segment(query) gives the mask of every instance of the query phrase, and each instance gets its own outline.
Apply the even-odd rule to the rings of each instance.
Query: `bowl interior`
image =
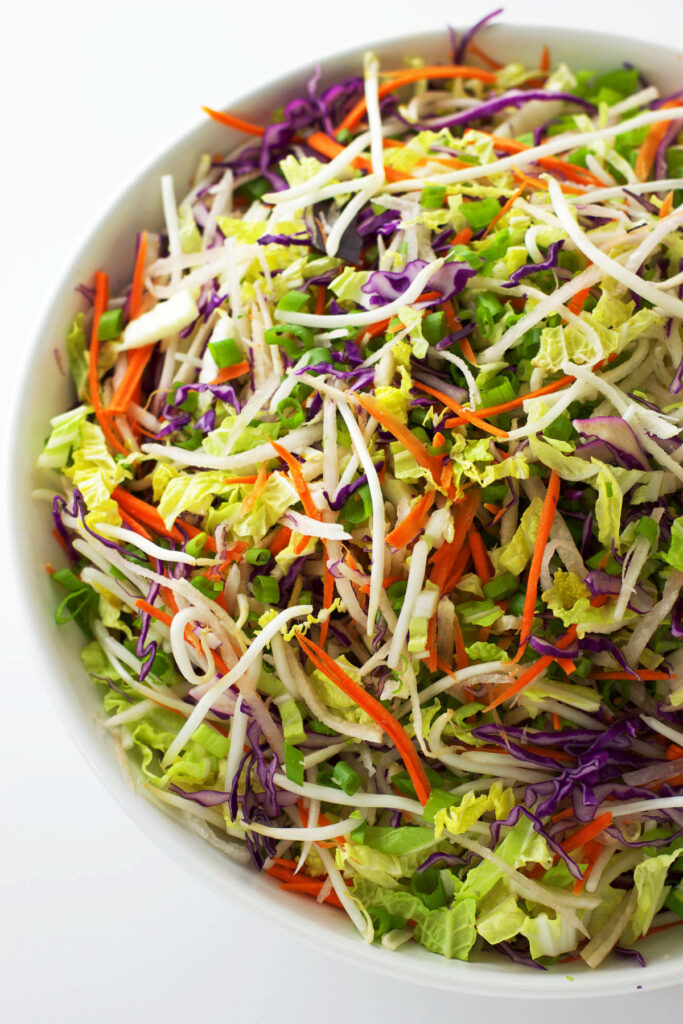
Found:
[[[415,945],[395,953],[376,947],[366,948],[342,914],[283,892],[268,879],[229,859],[187,829],[182,822],[140,798],[122,773],[111,738],[95,722],[100,700],[79,660],[82,638],[76,627],[54,627],[54,598],[44,567],[46,560],[59,565],[63,559],[52,536],[48,506],[31,498],[34,487],[44,485],[32,468],[48,430],[48,419],[67,408],[73,400],[69,379],[60,371],[55,349],[67,365],[64,340],[66,326],[85,305],[74,286],[90,281],[96,268],[109,272],[113,291],[125,284],[131,265],[136,233],[142,226],[157,230],[163,223],[159,183],[161,173],[172,173],[179,197],[189,183],[201,152],[229,151],[244,139],[208,120],[179,141],[130,183],[88,234],[48,303],[31,346],[21,388],[16,396],[8,459],[7,493],[11,496],[17,589],[32,615],[36,650],[48,689],[61,717],[102,781],[140,827],[170,854],[230,899],[261,914],[264,920],[317,943],[355,963],[389,975],[437,987],[475,993],[541,997],[616,994],[639,986],[653,988],[677,982],[683,962],[683,940],[678,932],[665,933],[648,940],[644,948],[649,965],[644,971],[625,961],[610,961],[594,974],[577,962],[550,972],[530,971],[497,958],[465,964],[440,958]],[[605,70],[629,60],[665,94],[683,86],[683,59],[680,52],[631,40],[556,28],[499,26],[486,31],[486,50],[503,63],[513,58],[534,65],[544,44],[548,44],[554,61],[561,59],[571,67]],[[257,122],[267,123],[269,111],[302,93],[312,70],[309,66],[230,103],[230,109]],[[448,41],[444,31],[379,43],[372,47],[386,66],[401,60],[406,53],[422,54],[431,63],[448,60]],[[323,61],[323,83],[359,72],[363,52],[359,50]]]

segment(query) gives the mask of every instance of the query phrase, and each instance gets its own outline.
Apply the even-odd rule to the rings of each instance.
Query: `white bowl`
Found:
[[[54,618],[55,598],[44,569],[45,561],[61,562],[53,537],[48,508],[30,497],[37,480],[32,469],[47,432],[48,418],[66,409],[73,399],[68,378],[57,371],[53,350],[64,352],[64,330],[84,303],[73,289],[100,268],[109,272],[113,293],[126,283],[136,233],[142,226],[154,229],[163,225],[159,181],[162,173],[173,173],[180,193],[193,174],[200,152],[228,151],[244,138],[208,120],[183,137],[123,190],[88,234],[48,303],[29,355],[15,405],[6,491],[11,496],[16,575],[23,600],[30,611],[36,650],[50,694],[69,731],[106,787],[143,831],[165,851],[231,901],[262,916],[264,929],[272,924],[378,973],[435,987],[471,993],[529,997],[600,996],[679,983],[683,966],[683,935],[678,931],[661,933],[643,944],[648,966],[644,970],[613,957],[594,973],[578,962],[546,972],[528,970],[496,956],[470,963],[448,961],[413,944],[396,953],[364,945],[345,916],[334,910],[281,891],[271,879],[233,862],[131,789],[118,763],[111,737],[95,724],[101,700],[78,659],[83,640],[76,626],[55,627]],[[533,67],[544,44],[549,45],[553,60],[565,60],[570,67],[606,70],[626,60],[636,65],[665,94],[683,86],[683,59],[679,52],[639,41],[567,29],[497,26],[487,29],[485,49],[501,60],[519,59]],[[265,124],[270,111],[304,92],[306,74],[297,71],[229,103],[229,110]],[[378,43],[372,47],[385,64],[395,64],[405,53],[419,53],[434,62],[447,59],[448,46],[445,31]],[[324,61],[324,81],[330,82],[360,71],[362,51],[358,50]],[[46,376],[45,367],[55,366],[54,372]]]

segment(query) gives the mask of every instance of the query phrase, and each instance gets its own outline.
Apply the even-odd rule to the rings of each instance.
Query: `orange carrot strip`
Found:
[[[604,847],[597,840],[593,839],[586,843],[584,853],[587,863],[581,879],[577,879],[574,884],[573,891],[576,895],[582,891],[589,876],[594,867],[597,860]]]
[[[441,589],[441,594],[451,593],[458,583],[464,573],[471,556],[469,545],[466,540],[462,549],[452,565],[451,571]]]
[[[514,166],[511,170],[514,176],[521,181],[527,186],[537,190],[548,191],[548,182],[544,179],[532,176],[515,167]],[[581,189],[577,187],[569,185],[565,182],[558,180],[558,184],[562,192],[569,195],[585,195],[585,189]]]
[[[554,518],[560,489],[560,479],[558,474],[554,469],[551,473],[541,513],[530,566],[520,628],[520,647],[522,651],[526,646],[531,629],[534,613],[543,555]]]
[[[383,76],[391,79],[378,88],[378,98],[382,99],[393,91],[405,85],[428,79],[470,78],[493,84],[496,80],[496,75],[478,68],[459,65],[427,66],[416,68],[385,72]],[[358,125],[367,109],[364,96],[355,105],[338,126],[337,133],[345,130],[349,131]]]
[[[570,853],[596,837],[596,836],[612,823],[612,816],[611,812],[607,811],[580,828],[560,844],[566,853]]]
[[[324,559],[325,571],[323,583],[323,609],[326,610],[330,608],[333,602],[334,594],[334,579],[327,566],[327,545],[324,543]],[[329,623],[329,618],[321,622],[320,633],[320,646],[324,647],[328,631]]]
[[[580,313],[590,293],[590,286],[576,293],[567,303],[567,308],[576,315]]]
[[[234,379],[237,377],[249,372],[250,367],[248,361],[244,360],[242,362],[220,369],[216,378],[211,381],[211,385],[218,385]]]
[[[275,535],[269,546],[270,553],[275,557],[278,554],[288,546],[292,532],[290,528],[286,527],[281,527]]]
[[[502,217],[505,214],[510,210],[515,200],[523,193],[525,185],[523,183],[517,190],[504,204],[490,222],[483,234],[482,239],[486,237],[490,231]]]
[[[260,468],[251,491],[243,500],[240,506],[239,515],[247,515],[252,509],[259,497],[266,487],[270,476],[266,468],[266,462]]]
[[[138,599],[135,603],[136,607],[170,628],[174,617],[152,605],[143,599]],[[217,668],[220,670],[223,675],[227,674],[229,670],[225,662],[215,650],[211,650],[211,655]],[[201,645],[199,640],[192,631],[188,623],[185,632],[185,639],[195,647],[199,651],[201,651]]]
[[[158,535],[168,537],[179,543],[184,543],[184,538],[178,529],[174,526],[167,530],[164,521],[156,508],[124,490],[120,487],[116,487],[112,492],[112,498],[126,511],[140,522],[150,527]]]
[[[151,541],[153,540],[152,536],[147,529],[135,520],[132,516],[119,506],[119,513],[125,526],[146,539]]]
[[[676,760],[683,757],[683,747],[671,742],[667,749],[666,756],[667,760]]]
[[[491,578],[491,570],[487,550],[480,534],[473,525],[468,532],[468,539],[476,573],[484,584],[489,582]]]
[[[306,143],[312,148],[331,159],[340,153],[345,147],[329,136],[322,132],[315,132],[305,138]],[[392,181],[406,180],[413,176],[399,171],[389,166],[384,166],[384,172],[387,180]],[[352,166],[360,169],[372,171],[372,161],[366,157],[358,156],[351,161]]]
[[[673,199],[674,195],[673,191],[669,191],[665,198],[659,211],[659,218],[662,219],[670,214],[673,206]]]
[[[470,51],[477,56],[493,70],[500,70],[503,66],[502,64],[487,54],[477,45],[475,41],[471,41],[467,47],[467,51]]]
[[[464,500],[454,509],[454,534],[452,540],[443,544],[429,559],[434,568],[430,578],[432,582],[443,589],[444,584],[454,567],[454,560],[460,554],[467,543],[468,534],[479,506],[480,496],[479,489],[468,491]],[[469,558],[469,544],[466,551]]]
[[[275,441],[270,442],[279,457],[286,463],[293,483],[304,507],[305,513],[311,518],[322,521],[322,514],[314,502],[307,484],[303,476],[299,462],[295,457],[283,447]]]
[[[107,408],[107,414],[123,414],[132,400],[154,348],[152,344],[134,350],[128,353],[126,370]],[[143,286],[143,281],[147,249],[147,231],[142,231],[137,251],[129,300],[129,317],[131,321],[139,315],[142,306]]]
[[[544,45],[541,55],[539,65],[539,69],[544,72],[549,71],[550,67],[550,57],[548,45]]]
[[[669,673],[654,670],[634,669],[641,681],[669,680],[671,677]],[[591,678],[597,680],[627,679],[633,677],[624,670],[620,671],[598,672],[591,673]]]
[[[397,549],[405,548],[416,537],[426,524],[429,512],[436,496],[436,492],[432,491],[426,493],[419,499],[405,518],[387,535],[386,540],[391,546]]]
[[[525,400],[557,392],[575,381],[575,377],[565,376],[554,382],[534,391],[518,396],[514,399],[497,405],[476,410],[476,415],[481,418],[495,415],[521,407]],[[447,419],[444,425],[448,428],[461,425],[467,421],[462,416]]]
[[[214,120],[228,127],[234,128],[248,134],[256,136],[263,136],[265,133],[265,128],[228,113],[215,110],[204,105],[201,109],[206,113]]]
[[[395,436],[413,456],[419,464],[430,471],[437,485],[440,480],[442,465],[441,460],[429,454],[424,446],[414,435],[411,430],[385,409],[370,395],[353,392],[352,394],[361,406],[383,427]]]
[[[463,407],[455,400],[449,396],[419,381],[415,380],[413,383],[416,388],[425,392],[439,399],[446,407],[450,409],[472,425],[484,431],[493,435],[504,439],[508,437],[508,432],[492,425],[487,423],[475,413]]]
[[[97,271],[95,277],[96,292],[94,302],[92,331],[89,351],[88,384],[91,402],[98,422],[107,440],[112,447],[124,455],[129,455],[130,451],[121,445],[113,432],[109,419],[102,406],[99,385],[98,375],[99,341],[98,334],[100,319],[107,307],[108,301],[108,277],[104,272]]]
[[[556,157],[549,156],[539,158],[536,162],[547,169],[559,171],[571,180],[583,184],[590,184],[600,188],[603,184],[595,175],[583,168]],[[508,153],[515,154],[534,148],[514,139],[505,138],[488,133],[483,133],[494,142],[494,147]]]
[[[514,696],[522,690],[549,666],[556,659],[547,655],[541,657],[532,665],[512,684],[508,686],[492,701],[487,706],[487,710],[491,710],[506,700]],[[566,635],[557,642],[556,646],[563,648],[569,646],[576,636],[576,626],[572,625]]]
[[[412,780],[419,800],[424,806],[427,802],[431,789],[425,770],[415,749],[404,728],[379,701],[360,686],[334,661],[319,647],[308,638],[297,633],[297,640],[314,665],[334,684],[372,718],[394,743],[402,758]]]
[[[670,125],[670,120],[652,124],[649,128],[646,137],[641,145],[637,155],[634,169],[638,178],[642,181],[647,179],[654,163],[659,146]],[[660,109],[668,109],[679,106],[681,101],[674,99],[661,104]]]
[[[257,474],[252,475],[228,477],[223,480],[223,483],[227,485],[244,484],[255,484],[257,479]]]

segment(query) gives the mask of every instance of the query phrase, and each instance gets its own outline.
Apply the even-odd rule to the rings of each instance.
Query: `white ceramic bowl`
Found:
[[[111,739],[95,721],[101,702],[78,658],[83,639],[75,626],[54,626],[55,599],[43,566],[48,559],[60,564],[47,507],[30,496],[36,481],[32,467],[46,435],[48,420],[73,402],[68,378],[58,373],[52,349],[64,350],[64,329],[84,304],[73,288],[100,268],[109,272],[113,294],[126,283],[136,230],[162,226],[159,180],[162,173],[173,173],[181,194],[201,152],[228,151],[244,138],[207,120],[181,139],[124,189],[87,235],[49,302],[32,345],[15,405],[6,490],[12,501],[13,536],[17,538],[15,574],[26,606],[31,612],[36,652],[57,711],[103,783],[145,833],[196,876],[204,878],[225,901],[228,922],[230,901],[261,915],[264,929],[274,925],[378,973],[450,990],[491,995],[531,997],[598,996],[679,983],[683,966],[683,935],[676,930],[653,937],[643,947],[649,964],[645,971],[615,957],[593,973],[577,962],[550,972],[532,971],[497,957],[470,963],[448,961],[413,944],[396,953],[363,944],[344,914],[281,891],[272,880],[230,860],[131,789],[119,766]],[[561,59],[574,68],[610,69],[622,61],[632,62],[665,93],[683,87],[683,58],[680,52],[632,40],[560,28],[499,26],[486,30],[486,50],[502,61],[516,59],[533,66],[544,44],[548,44],[554,61]],[[229,109],[257,122],[267,123],[270,111],[304,92],[306,73],[297,71],[229,103]],[[394,64],[406,53],[422,54],[432,62],[447,60],[447,34],[440,32],[375,44],[384,66]],[[361,49],[324,61],[324,83],[360,72]]]

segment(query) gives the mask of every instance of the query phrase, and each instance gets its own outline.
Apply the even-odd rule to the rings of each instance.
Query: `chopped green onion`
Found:
[[[256,566],[265,566],[269,561],[271,556],[270,551],[266,548],[253,547],[246,550],[244,556],[246,561],[250,564]]]
[[[284,295],[277,305],[277,310],[291,312],[300,312],[306,306],[310,299],[310,295],[306,293],[294,290],[291,290]]]
[[[257,575],[252,582],[254,596],[257,600],[267,604],[277,604],[280,599],[280,589],[279,582],[275,579],[271,577],[262,575]]]
[[[514,400],[518,394],[509,377],[501,375],[497,375],[479,388],[482,402],[484,407],[499,405]]]
[[[300,403],[294,398],[290,396],[281,400],[277,406],[277,414],[281,422],[289,428],[293,429],[304,423],[305,419],[305,413]]]
[[[469,202],[465,202],[461,205],[460,210],[473,231],[478,231],[488,226],[501,209],[499,202],[496,198],[491,197],[479,200],[474,200]]]
[[[216,583],[209,581],[205,576],[197,576],[191,579],[191,584],[197,589],[206,597],[212,600],[220,593],[222,592],[223,586],[221,583]]]
[[[203,550],[207,539],[207,534],[203,532],[197,535],[186,543],[185,548],[186,553],[196,558],[201,556]]]
[[[235,365],[243,360],[243,355],[235,340],[230,338],[226,338],[221,340],[213,342],[209,342],[209,350],[216,366],[220,369]]]
[[[476,318],[477,326],[482,337],[486,339],[490,337],[494,327],[495,317],[501,313],[503,308],[499,300],[495,294],[491,292],[483,292],[476,297]]]
[[[430,209],[437,209],[443,205],[446,194],[446,187],[437,185],[427,185],[422,190],[420,202],[423,208]]]
[[[335,764],[332,775],[332,782],[344,791],[346,795],[351,796],[355,794],[360,787],[361,783],[361,779],[358,773],[346,761],[340,761]]]
[[[446,335],[446,326],[445,315],[442,310],[436,312],[427,314],[422,321],[422,331],[424,336],[429,343],[433,345],[439,342]]]
[[[123,309],[119,308],[120,309],[108,310],[102,313],[98,326],[98,341],[108,341],[119,337],[122,331],[123,315]]]
[[[353,526],[360,524],[368,520],[372,513],[372,502],[370,494],[370,488],[368,484],[364,484],[351,495],[343,506],[340,512],[340,517],[344,523]]]
[[[265,340],[267,344],[276,344],[281,346],[290,358],[297,359],[305,352],[313,348],[313,332],[307,327],[293,324],[279,323],[265,330]]]

